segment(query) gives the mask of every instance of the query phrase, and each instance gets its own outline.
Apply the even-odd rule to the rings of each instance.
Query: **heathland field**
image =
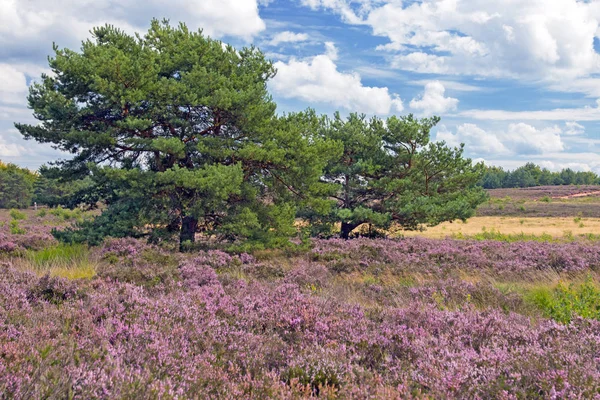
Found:
[[[409,237],[392,239],[312,240],[284,250],[243,253],[198,247],[186,253],[134,239],[109,239],[99,246],[60,244],[49,234],[87,216],[84,212],[61,210],[0,211],[0,398],[237,398],[506,398],[595,398],[600,392],[600,257],[598,197],[553,198],[556,192],[518,190],[495,192],[476,218],[427,230],[419,235],[448,238]]]
[[[469,237],[482,239],[489,238],[508,240],[526,237],[538,240],[563,239],[570,240],[574,237],[583,237],[592,238],[600,233],[600,186],[545,186],[521,189],[499,189],[489,190],[490,200],[479,207],[475,216],[466,222],[457,221],[444,223],[421,232],[399,231],[394,232],[394,236],[417,236],[433,238],[454,238]]]

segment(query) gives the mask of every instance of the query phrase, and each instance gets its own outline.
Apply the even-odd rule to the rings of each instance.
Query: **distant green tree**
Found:
[[[53,75],[42,75],[42,81],[31,86],[28,102],[40,124],[15,124],[25,138],[51,144],[75,155],[72,159],[56,163],[57,178],[64,182],[88,179],[91,183],[71,197],[72,205],[79,201],[93,206],[100,200],[107,205],[100,217],[76,231],[61,234],[64,239],[98,241],[104,236],[150,236],[154,241],[177,233],[182,249],[186,242],[193,242],[197,231],[227,239],[247,239],[269,245],[281,243],[295,233],[294,220],[297,207],[327,207],[327,202],[320,198],[328,186],[318,180],[329,157],[337,157],[340,148],[336,143],[314,136],[321,120],[311,111],[278,117],[274,114],[276,106],[267,91],[267,81],[276,74],[273,65],[255,48],[236,49],[187,29],[185,25],[174,26],[153,19],[148,34],[131,36],[111,26],[94,28],[92,40],[84,41],[80,52],[55,47],[55,55],[49,61]]]
[[[500,188],[504,187],[507,176],[507,174],[501,167],[489,166],[491,167],[486,167],[485,172],[482,179],[482,184],[483,188],[488,189],[493,189]]]
[[[21,168],[14,164],[5,164],[0,161],[0,208],[28,208],[32,203],[34,185],[37,178],[36,174],[25,168]]]
[[[553,185],[554,183],[554,176],[552,172],[546,168],[543,168],[541,172],[538,183],[543,186],[544,185]]]
[[[482,165],[473,166],[471,160],[464,158],[462,148],[449,148],[442,142],[430,142],[430,131],[438,123],[439,118],[416,119],[411,115],[399,118],[394,116],[385,121],[375,118],[367,119],[364,115],[352,114],[345,120],[337,112],[333,118],[326,120],[322,132],[322,137],[343,143],[343,152],[341,156],[329,163],[325,169],[323,180],[328,183],[336,183],[339,189],[335,196],[337,207],[327,216],[312,216],[322,224],[341,222],[341,238],[348,238],[354,229],[364,223],[380,228],[386,228],[393,222],[406,229],[417,229],[423,225],[435,225],[445,221],[468,218],[473,215],[476,206],[486,199],[486,194],[476,183],[480,180],[483,172]]]
[[[541,170],[532,167],[532,166],[537,167],[532,164],[525,164],[527,165],[518,168],[508,174],[505,184],[509,187],[514,188],[521,188],[537,186],[538,184],[536,177],[538,174],[538,170],[541,175]]]
[[[565,169],[563,169],[560,173],[560,177],[562,184],[567,185],[572,185],[577,183],[575,171],[569,168]]]
[[[92,206],[100,200],[97,194],[94,190],[94,181],[89,175],[81,179],[72,179],[66,180],[59,177],[60,171],[43,165],[39,170],[39,176],[34,185],[34,196],[33,200],[39,205],[45,205],[49,207],[55,207],[60,206],[68,208],[73,208],[81,204],[86,204]]]

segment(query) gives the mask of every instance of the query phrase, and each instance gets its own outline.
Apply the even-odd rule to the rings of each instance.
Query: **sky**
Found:
[[[343,115],[354,112],[383,117],[413,113],[420,118],[438,114],[442,119],[431,138],[453,145],[465,143],[465,154],[475,160],[511,169],[530,161],[555,171],[566,168],[600,173],[600,0],[193,0],[0,0],[0,160],[35,169],[45,163],[68,156],[46,145],[23,140],[13,122],[36,123],[26,101],[28,86],[49,69],[47,59],[55,42],[59,47],[78,49],[92,27],[109,23],[130,32],[145,32],[152,18],[168,18],[173,23],[183,22],[191,29],[203,29],[205,34],[238,47],[256,45],[273,61],[278,73],[268,84],[280,113],[298,111],[311,107],[321,113],[331,114],[338,109]]]

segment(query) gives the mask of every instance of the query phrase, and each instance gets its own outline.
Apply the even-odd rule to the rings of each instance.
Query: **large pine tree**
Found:
[[[337,144],[314,136],[321,120],[312,112],[276,117],[274,103],[267,91],[266,83],[276,73],[272,65],[256,48],[235,49],[180,25],[176,28],[154,19],[147,34],[131,36],[109,25],[93,29],[93,39],[83,42],[80,52],[55,47],[55,54],[50,60],[51,73],[30,88],[29,104],[40,123],[36,125],[15,124],[25,138],[53,144],[57,148],[73,154],[72,158],[56,163],[54,172],[65,180],[91,179],[94,183],[78,194],[91,205],[99,200],[107,206],[95,222],[71,233],[81,240],[98,241],[104,236],[147,235],[155,239],[178,232],[180,243],[193,242],[197,231],[232,239],[242,238],[271,243],[287,238],[295,232],[293,225],[297,205],[326,205],[312,194],[321,194],[326,189],[319,179],[328,157],[339,153]]]

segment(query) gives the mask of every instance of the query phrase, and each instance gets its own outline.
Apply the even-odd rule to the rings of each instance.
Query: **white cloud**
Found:
[[[585,133],[585,127],[581,125],[574,121],[568,121],[565,123],[566,129],[564,132],[565,135],[580,135]]]
[[[443,114],[447,112],[456,110],[459,100],[455,98],[445,97],[445,87],[440,81],[432,81],[425,84],[424,92],[420,97],[412,99],[410,103],[410,108],[420,111],[423,115]]]
[[[539,129],[533,126],[523,123],[509,124],[506,130],[498,131],[487,131],[474,124],[466,123],[456,127],[456,133],[452,133],[443,125],[436,134],[436,141],[444,141],[451,146],[457,146],[461,143],[465,143],[465,150],[469,155],[484,156],[529,155],[544,154],[564,151],[564,144],[561,138],[562,130],[556,126]]]
[[[556,152],[564,150],[564,146],[560,134],[562,132],[560,128],[556,126],[542,129],[538,129],[530,125],[523,123],[510,124],[507,131],[501,135],[502,142],[512,151],[517,154],[540,154],[552,152]]]
[[[555,82],[587,76],[592,73],[600,71],[600,56],[594,51],[594,37],[599,35],[600,6],[598,1],[558,0],[470,0],[374,1],[348,16],[356,7],[352,8],[353,1],[331,0],[303,0],[313,6],[328,7],[339,13],[346,22],[370,26],[375,34],[389,39],[389,43],[378,47],[379,49],[394,52],[392,64],[397,68],[426,73],[441,73],[467,75],[490,76],[543,80]]]
[[[26,165],[34,169],[51,159],[56,159],[60,157],[64,157],[66,154],[52,148],[50,145],[38,143],[34,141],[24,141],[20,133],[15,128],[6,128],[0,127],[0,158],[3,161],[14,162],[20,165]]]
[[[259,14],[257,0],[204,0],[200,1],[184,0],[175,0],[168,2],[160,0],[148,0],[143,3],[133,0],[65,0],[57,1],[35,0],[0,0],[0,58],[5,57],[28,59],[43,57],[51,51],[52,40],[59,45],[73,48],[89,35],[89,30],[93,27],[110,23],[129,32],[146,30],[152,17],[169,18],[173,24],[186,20],[190,29],[202,28],[206,34],[215,37],[230,35],[249,40],[267,28]]]
[[[580,171],[587,172],[592,171],[592,167],[588,164],[584,163],[568,162],[557,162],[548,160],[538,161],[537,163],[540,167],[548,169],[552,171],[560,171],[568,168],[575,171]]]
[[[465,144],[465,149],[469,154],[484,155],[501,155],[511,153],[495,134],[488,132],[473,124],[467,123],[457,126],[455,135],[447,130],[445,126],[440,127],[436,135],[436,141],[444,141],[450,146],[455,147],[463,143]]]
[[[338,59],[338,51],[333,42],[325,42],[325,47],[326,53],[325,53],[328,58],[334,61]]]
[[[17,143],[6,142],[8,141],[4,137],[0,137],[0,157],[7,157],[9,158],[22,156],[27,152],[24,146]]]
[[[316,10],[322,8],[328,8],[333,9],[340,14],[345,21],[349,23],[360,23],[361,19],[352,7],[353,2],[359,6],[358,14],[363,14],[370,10],[372,3],[377,3],[377,1],[369,0],[301,0],[302,4]]]
[[[451,73],[451,71],[446,64],[446,57],[443,57],[429,54],[422,52],[413,52],[406,55],[395,56],[392,62],[392,66],[396,68],[411,71],[422,73],[442,74]]]
[[[550,110],[524,111],[488,110],[465,110],[457,114],[463,117],[481,120],[511,120],[515,121],[522,120],[570,121],[595,121],[600,120],[600,99],[597,99],[595,107],[586,106],[581,108],[561,108]]]
[[[394,112],[399,112],[403,110],[402,100],[396,94],[390,94],[387,87],[371,87],[362,85],[360,74],[354,73],[346,73],[338,71],[337,66],[334,61],[337,57],[337,51],[331,42],[326,47],[326,54],[319,55],[307,60],[298,60],[293,58],[287,63],[279,61],[274,64],[278,72],[274,79],[270,82],[270,86],[275,93],[285,98],[295,98],[310,102],[324,103],[354,111],[384,115]]]
[[[470,92],[483,91],[485,88],[451,80],[437,80],[446,88],[455,91],[466,92]],[[411,85],[423,86],[432,81],[423,79],[421,80],[415,80],[407,83]],[[484,90],[489,90],[488,88]]]
[[[28,88],[25,74],[13,66],[8,64],[0,63],[0,103],[9,104],[26,104],[26,97]]]
[[[276,46],[282,43],[289,43],[300,42],[308,40],[308,34],[304,33],[296,33],[288,31],[278,32],[270,41],[269,44]]]

